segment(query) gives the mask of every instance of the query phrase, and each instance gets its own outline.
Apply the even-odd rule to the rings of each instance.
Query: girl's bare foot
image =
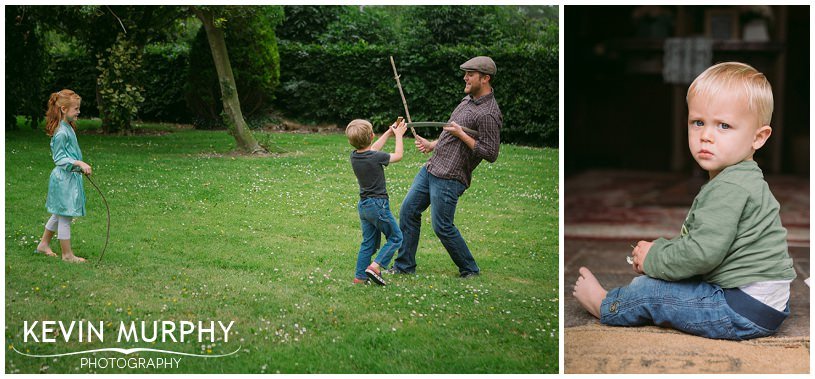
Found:
[[[67,255],[63,254],[62,259],[63,261],[73,263],[84,263],[86,260],[84,258],[73,255]]]
[[[591,271],[584,267],[580,267],[579,272],[580,275],[575,284],[573,290],[573,295],[588,312],[599,319],[600,317],[600,309],[602,301],[605,299],[607,292],[601,285]]]
[[[66,262],[75,263],[80,263],[85,262],[85,259],[80,257],[75,256],[73,251],[71,245],[70,239],[59,239],[62,255],[62,260]]]
[[[36,248],[36,252],[46,255],[46,256],[55,257],[57,256],[52,250],[49,245],[40,243]]]

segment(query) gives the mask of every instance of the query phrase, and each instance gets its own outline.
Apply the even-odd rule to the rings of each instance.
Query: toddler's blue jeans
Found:
[[[776,332],[785,318],[789,315],[789,305],[781,312],[758,301],[738,289],[724,289],[717,285],[700,281],[691,280],[671,282],[644,276],[636,277],[628,286],[611,289],[601,304],[601,323],[609,325],[620,326],[656,325],[669,327],[691,334],[716,339],[743,340],[768,336]]]
[[[359,201],[358,208],[362,230],[363,239],[361,243],[356,266],[355,277],[359,279],[368,279],[364,271],[371,262],[371,258],[380,245],[382,233],[386,236],[387,241],[376,256],[375,261],[384,269],[389,265],[395,253],[402,243],[403,238],[402,233],[396,220],[390,211],[388,198],[364,198]]]

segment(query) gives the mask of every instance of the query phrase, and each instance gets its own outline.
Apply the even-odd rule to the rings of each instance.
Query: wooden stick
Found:
[[[405,96],[403,92],[400,80],[400,76],[398,75],[394,60],[392,56],[390,56],[390,60],[401,98],[404,106],[406,117],[409,123],[411,122],[411,118],[409,112],[408,107]],[[418,137],[413,127],[410,128],[412,134],[414,138]]]
[[[450,124],[446,122],[413,122],[406,124],[411,128],[434,127],[438,128],[442,128]],[[479,132],[466,127],[462,126],[462,130],[476,137],[480,136]]]

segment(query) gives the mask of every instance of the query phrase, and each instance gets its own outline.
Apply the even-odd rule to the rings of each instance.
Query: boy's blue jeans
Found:
[[[458,268],[460,273],[469,272],[479,273],[479,269],[466,243],[454,223],[454,218],[458,200],[467,187],[459,181],[439,178],[427,172],[426,166],[423,166],[415,177],[413,183],[400,208],[400,227],[404,235],[405,240],[394,263],[394,268],[402,272],[411,273],[415,272],[416,264],[415,256],[417,251],[420,234],[422,213],[431,206],[431,222],[435,233]]]
[[[387,241],[374,260],[382,267],[387,267],[390,263],[393,256],[402,243],[402,233],[389,207],[389,201],[385,198],[364,198],[359,201],[358,206],[363,238],[358,255],[355,277],[359,279],[368,279],[364,271],[371,262],[371,258],[380,245],[382,233],[386,236]]]
[[[687,281],[671,282],[653,278],[644,275],[635,278],[630,285],[609,290],[601,305],[601,323],[616,326],[633,326],[654,324],[673,328],[691,334],[716,339],[743,340],[772,335],[776,332],[781,321],[789,315],[789,305],[783,313],[759,302],[738,290],[723,289],[717,285],[700,281]],[[778,322],[770,327],[765,317],[756,317],[750,314],[749,310],[753,310]],[[754,322],[732,308],[737,307],[745,314],[753,316]]]

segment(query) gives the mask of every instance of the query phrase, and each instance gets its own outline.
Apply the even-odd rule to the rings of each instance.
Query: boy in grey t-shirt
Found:
[[[369,279],[380,285],[386,284],[381,275],[380,268],[388,266],[394,254],[401,245],[403,237],[399,226],[390,210],[385,178],[384,169],[389,163],[401,160],[403,152],[403,136],[407,129],[406,124],[400,119],[390,127],[382,136],[372,144],[374,136],[372,124],[365,120],[357,119],[350,122],[346,128],[346,134],[350,144],[356,148],[350,155],[350,161],[360,187],[360,199],[358,206],[363,238],[358,255],[353,284],[366,283]],[[389,154],[380,151],[391,134],[395,136],[396,144],[394,154]],[[387,241],[372,263],[371,258],[380,244],[381,234],[385,234]]]

